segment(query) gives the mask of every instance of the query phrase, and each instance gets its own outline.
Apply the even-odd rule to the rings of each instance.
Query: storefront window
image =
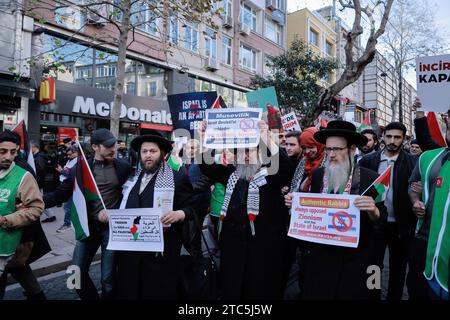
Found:
[[[90,86],[93,84],[92,79],[92,67],[94,60],[94,50],[86,46],[56,37],[44,34],[42,40],[43,49],[41,55],[35,58],[41,58],[44,65],[50,73],[50,75],[55,76],[58,80]]]
[[[58,71],[52,74],[59,80],[106,90],[114,91],[117,74],[117,55],[69,41],[49,35],[43,35],[44,50],[43,56],[46,57],[46,64],[61,63],[62,67],[58,68]],[[152,65],[137,61],[126,59],[125,76],[124,82],[126,94],[135,95],[146,97],[151,97],[162,100],[167,99],[167,89],[164,84],[164,79],[166,70]]]

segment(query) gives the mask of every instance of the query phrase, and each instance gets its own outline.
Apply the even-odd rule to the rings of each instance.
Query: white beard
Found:
[[[261,166],[260,164],[237,164],[236,167],[236,171],[240,179],[248,181],[250,181],[253,176],[257,173]]]
[[[341,164],[330,164],[329,160],[326,161],[325,166],[325,173],[327,176],[329,185],[336,194],[342,186],[348,182],[351,166],[353,167],[354,163],[353,159],[351,162],[347,159]]]

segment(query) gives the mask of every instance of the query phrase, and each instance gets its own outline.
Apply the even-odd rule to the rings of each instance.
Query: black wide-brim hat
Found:
[[[170,153],[172,149],[172,142],[167,139],[158,133],[153,133],[155,134],[148,134],[142,135],[137,137],[132,140],[131,145],[132,149],[139,153],[142,143],[147,142],[153,142],[157,144],[166,154]]]
[[[326,138],[336,136],[345,138],[350,144],[354,144],[359,147],[367,144],[368,140],[365,136],[357,132],[356,131],[356,127],[351,123],[347,121],[339,120],[336,120],[329,122],[326,128],[315,133],[314,135],[314,139],[323,144],[326,144]]]

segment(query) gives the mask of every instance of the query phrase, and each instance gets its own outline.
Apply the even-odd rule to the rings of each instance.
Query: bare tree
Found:
[[[393,114],[392,121],[394,121],[398,112],[398,121],[403,122],[403,75],[405,71],[415,66],[414,59],[419,56],[441,53],[444,47],[444,41],[435,22],[435,15],[427,0],[397,0],[392,9],[392,14],[389,23],[386,27],[386,33],[380,38],[380,43],[384,49],[383,53],[394,65],[393,73],[395,76],[396,85],[394,98],[391,104]]]
[[[345,51],[346,61],[343,73],[339,79],[327,89],[323,89],[315,108],[314,117],[317,118],[321,112],[330,108],[331,101],[333,97],[346,87],[357,80],[361,75],[368,64],[373,61],[376,53],[376,46],[380,37],[384,32],[389,18],[392,6],[394,0],[378,0],[363,6],[360,0],[338,0],[343,9],[350,9],[354,11],[355,16],[352,28],[346,35],[346,40]],[[363,15],[367,18],[370,24],[370,28],[368,38],[363,51],[359,57],[354,57],[355,48],[358,44],[358,38],[362,36],[364,32],[362,21]],[[382,11],[381,20],[377,28],[376,18],[374,13],[379,7]]]
[[[91,46],[110,44],[117,48],[116,73],[116,78],[114,90],[114,100],[111,115],[110,129],[114,135],[118,136],[121,108],[124,91],[125,72],[127,49],[134,43],[139,41],[135,35],[136,30],[145,26],[157,27],[155,23],[158,19],[164,21],[157,31],[162,42],[166,42],[166,23],[169,18],[174,17],[182,22],[202,22],[216,28],[212,18],[215,13],[212,9],[212,4],[220,0],[164,0],[160,1],[154,0],[84,0],[77,4],[71,3],[70,6],[76,6],[88,14],[95,16],[101,23],[114,26],[116,28],[105,28],[105,33],[87,33],[82,31],[86,24],[72,34],[72,38],[76,35],[88,36],[91,41]],[[29,0],[26,4],[19,3],[23,12],[34,17],[41,24],[48,23],[45,12],[53,12],[57,9],[70,5],[60,0]],[[61,65],[60,61],[51,61],[52,65],[46,67],[47,70],[52,69],[58,71]],[[165,47],[163,52],[167,55],[171,49]],[[149,45],[140,41],[141,45]],[[149,50],[156,50],[152,46]],[[106,7],[108,10],[99,10]],[[33,59],[29,63],[34,64]],[[35,56],[34,60],[40,58]],[[61,44],[60,48],[65,45]]]

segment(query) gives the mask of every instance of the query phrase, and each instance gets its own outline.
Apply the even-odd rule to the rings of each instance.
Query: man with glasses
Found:
[[[417,158],[402,149],[407,130],[404,124],[399,122],[393,122],[386,125],[383,137],[386,145],[384,149],[364,157],[359,161],[359,165],[382,174],[389,166],[393,166],[390,177],[390,185],[384,203],[387,209],[388,215],[388,224],[376,231],[376,252],[375,263],[383,269],[383,263],[386,247],[389,247],[389,282],[388,287],[387,300],[401,300],[405,281],[407,258],[409,249],[414,233],[415,227],[417,220],[412,211],[412,205],[408,195],[408,181],[415,166]],[[379,290],[376,298],[381,299],[381,293]]]
[[[372,235],[375,225],[386,219],[386,213],[383,204],[376,204],[370,196],[361,196],[356,199],[354,204],[361,212],[360,236],[357,248],[351,248],[307,242],[303,258],[304,282],[301,295],[303,299],[323,300],[346,299],[369,299],[369,291],[367,284],[368,277],[367,270],[372,263],[373,257],[372,253],[373,239]],[[326,146],[327,159],[323,167],[316,169],[313,174],[311,188],[311,193],[340,194],[362,194],[378,176],[376,172],[358,166],[355,162],[354,157],[357,147],[367,144],[367,138],[356,132],[355,126],[349,122],[338,120],[328,122],[327,128],[314,134],[314,139]]]

